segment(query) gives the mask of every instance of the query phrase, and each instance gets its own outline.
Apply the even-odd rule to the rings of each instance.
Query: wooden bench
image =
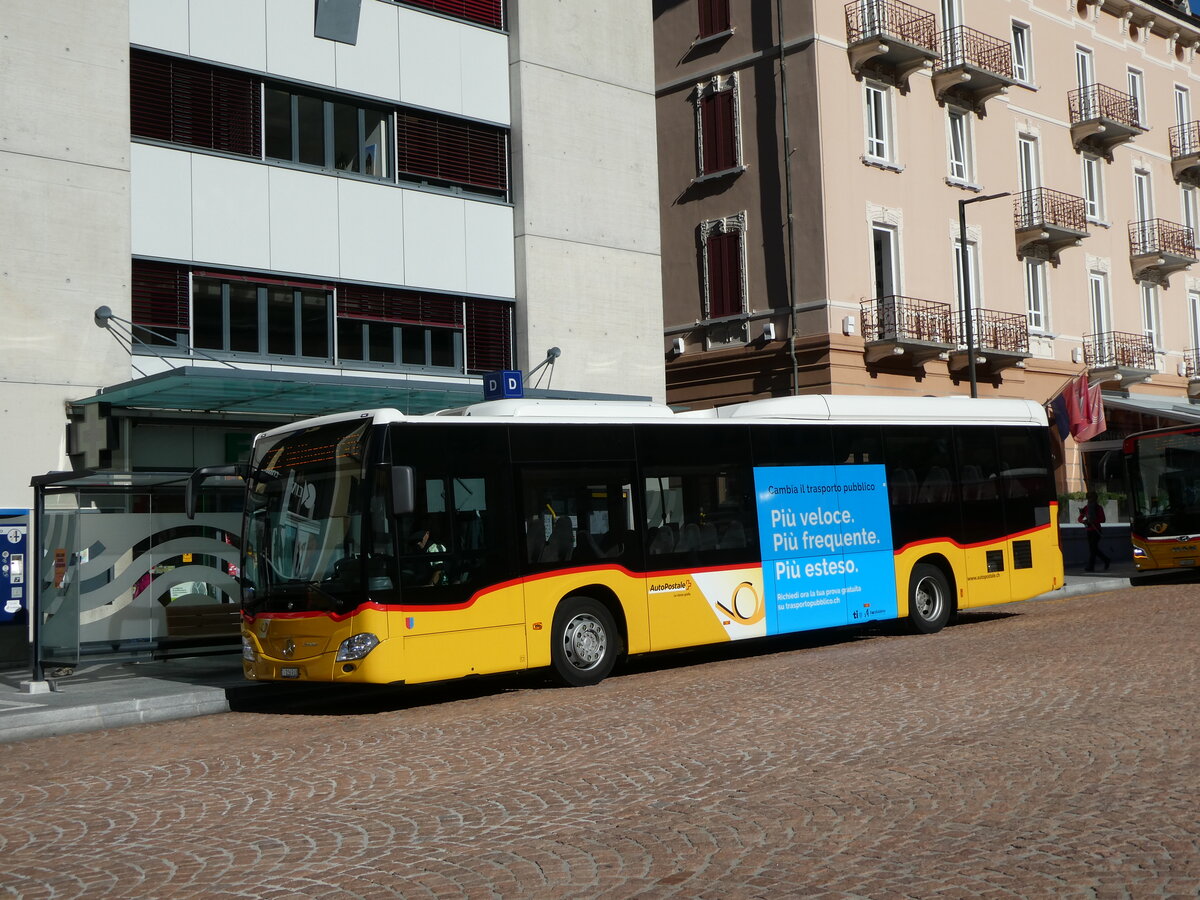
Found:
[[[160,659],[173,655],[194,655],[198,653],[220,653],[240,648],[241,612],[238,604],[226,603],[172,605],[166,606],[167,635],[158,639],[158,649],[154,655]]]

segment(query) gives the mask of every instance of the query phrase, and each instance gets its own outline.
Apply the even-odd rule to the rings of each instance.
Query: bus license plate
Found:
[[[1179,566],[1195,566],[1195,558],[1184,558],[1177,561]]]
[[[281,667],[280,674],[282,678],[299,678],[299,667]]]

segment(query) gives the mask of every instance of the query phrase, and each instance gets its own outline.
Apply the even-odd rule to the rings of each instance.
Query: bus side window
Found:
[[[632,473],[626,466],[602,464],[598,466],[562,468],[527,468],[521,474],[522,519],[525,523],[525,564],[531,568],[564,568],[607,560],[620,561],[629,566],[637,556],[638,551],[633,511]]]
[[[961,518],[959,508],[958,469],[949,429],[932,429],[921,427],[899,426],[888,428],[885,434],[889,496],[893,512],[893,536],[897,548],[922,537],[935,536],[956,539],[961,529]]]
[[[668,471],[646,470],[644,482],[646,505],[646,549],[654,567],[663,567],[665,557],[674,557],[674,563],[683,564],[710,560],[711,554],[729,550],[740,560],[756,540],[756,516],[752,475],[748,468],[736,466],[678,468]],[[732,561],[720,556],[721,562]]]

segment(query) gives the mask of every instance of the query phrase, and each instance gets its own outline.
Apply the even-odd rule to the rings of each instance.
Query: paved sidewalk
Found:
[[[252,702],[254,692],[273,690],[277,686],[244,681],[239,653],[150,662],[81,664],[69,677],[47,680],[50,690],[32,694],[21,685],[29,680],[29,669],[0,672],[0,744],[51,736],[191,717],[229,711],[232,702]],[[1098,573],[1068,570],[1064,588],[1035,599],[1048,599],[1129,588],[1136,574],[1131,562]],[[1180,577],[1174,573],[1159,578]],[[313,686],[318,692],[327,686]]]

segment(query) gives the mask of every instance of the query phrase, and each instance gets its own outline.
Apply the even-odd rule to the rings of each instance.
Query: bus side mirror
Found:
[[[197,495],[201,485],[208,477],[227,476],[236,476],[245,477],[248,470],[245,465],[229,465],[202,467],[194,470],[188,478],[185,489],[185,513],[188,519],[194,519],[197,505]]]
[[[412,468],[407,466],[392,466],[391,471],[391,498],[392,514],[401,515],[412,512],[415,506],[414,497],[414,481]]]

